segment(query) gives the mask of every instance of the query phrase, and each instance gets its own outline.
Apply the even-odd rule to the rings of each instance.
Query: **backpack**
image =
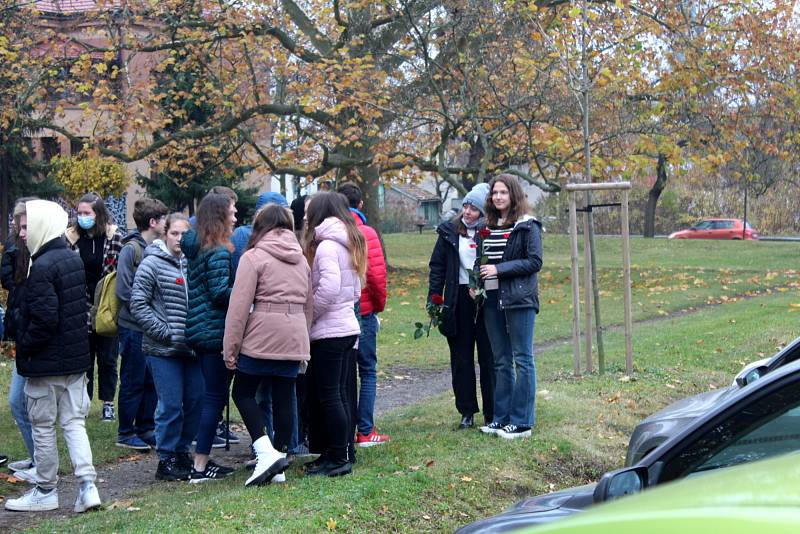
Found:
[[[115,270],[102,278],[98,283],[95,292],[94,299],[94,303],[90,311],[92,328],[99,336],[112,337],[117,336],[118,326],[117,322],[121,303],[116,295],[116,283],[117,271]],[[136,241],[129,242],[134,248],[134,272],[142,261],[142,245]]]

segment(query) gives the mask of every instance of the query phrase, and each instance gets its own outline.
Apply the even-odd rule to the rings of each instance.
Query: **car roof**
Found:
[[[594,507],[590,510],[577,516],[547,525],[537,526],[535,533],[582,532],[613,532],[605,529],[596,530],[597,526],[614,522],[638,520],[640,529],[646,523],[681,513],[685,517],[702,517],[723,520],[727,515],[739,513],[744,517],[766,511],[765,518],[776,514],[782,525],[791,526],[796,530],[800,520],[800,484],[795,483],[800,477],[800,453],[791,453],[786,455],[702,474],[659,486],[636,495]],[[695,532],[708,532],[711,525],[698,523]],[[793,532],[783,528],[777,532]],[[686,521],[694,527],[693,521]]]
[[[695,432],[701,427],[706,426],[710,420],[715,418],[745,397],[755,394],[762,388],[769,388],[773,383],[781,380],[790,375],[795,375],[794,379],[800,379],[800,360],[795,360],[772,371],[750,385],[740,389],[732,395],[713,407],[709,412],[693,421],[684,429],[668,439],[639,461],[637,465],[649,465],[661,458],[674,448],[676,444]]]

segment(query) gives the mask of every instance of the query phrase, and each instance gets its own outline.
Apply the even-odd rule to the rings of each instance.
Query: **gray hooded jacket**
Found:
[[[177,258],[168,251],[163,241],[155,240],[145,251],[145,256],[136,272],[131,293],[130,308],[131,313],[143,331],[142,350],[146,355],[180,357],[194,357],[194,352],[186,345],[185,331],[188,302],[188,289],[186,283],[186,260],[184,256]]]

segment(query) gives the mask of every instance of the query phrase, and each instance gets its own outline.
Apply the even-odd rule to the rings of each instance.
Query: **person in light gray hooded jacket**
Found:
[[[187,262],[181,251],[180,244],[182,236],[190,227],[188,220],[183,214],[175,213],[167,217],[164,241],[156,240],[145,250],[145,256],[135,275],[130,303],[130,311],[143,330],[142,348],[152,373],[158,398],[155,420],[156,449],[160,459],[155,478],[162,480],[188,480],[193,462],[189,452],[191,443],[199,427],[204,389],[204,382],[200,364],[194,352],[186,343],[185,330],[188,307],[188,292],[186,282]]]

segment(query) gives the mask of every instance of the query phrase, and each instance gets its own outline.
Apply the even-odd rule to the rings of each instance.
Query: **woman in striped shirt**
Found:
[[[533,340],[535,317],[539,310],[537,274],[542,264],[541,224],[527,213],[528,208],[526,197],[517,178],[513,175],[501,174],[490,181],[490,194],[486,206],[486,227],[479,231],[483,255],[476,260],[476,267],[486,291],[484,320],[494,356],[495,380],[494,421],[480,428],[482,432],[510,439],[530,436],[535,419],[536,374],[533,353]]]

